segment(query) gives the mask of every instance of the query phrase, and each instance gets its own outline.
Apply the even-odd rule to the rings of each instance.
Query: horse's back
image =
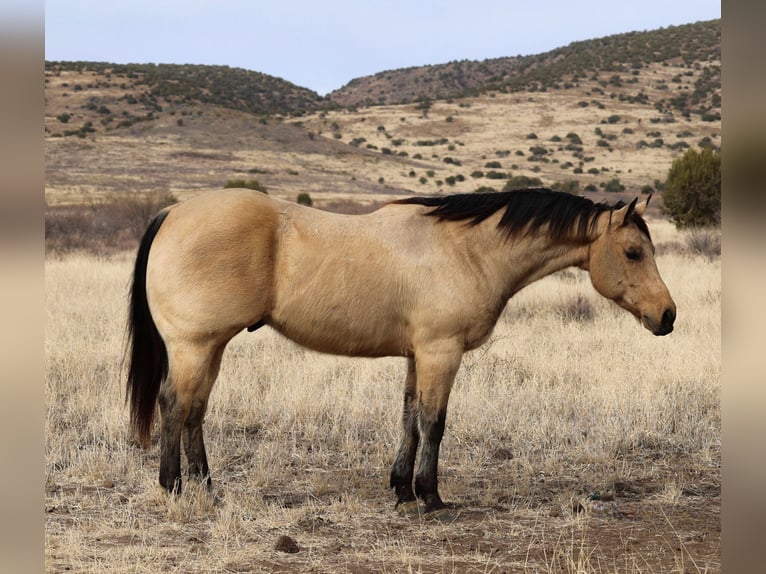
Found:
[[[200,195],[173,207],[156,236],[150,252],[147,273],[147,293],[154,318],[164,336],[192,337],[207,333],[216,336],[224,333],[228,336],[259,320],[267,309],[273,284],[274,253],[279,219],[280,202],[261,193],[248,190],[221,190]]]

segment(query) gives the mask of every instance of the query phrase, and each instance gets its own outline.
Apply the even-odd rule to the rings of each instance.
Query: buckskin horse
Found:
[[[267,325],[302,346],[321,352],[363,357],[402,356],[407,358],[401,442],[391,468],[390,483],[400,504],[430,512],[446,508],[437,489],[438,458],[450,392],[463,354],[485,343],[509,299],[520,289],[549,274],[571,266],[588,270],[595,290],[631,313],[655,336],[672,332],[677,308],[657,270],[652,242],[643,215],[648,202],[608,205],[573,195],[544,189],[400,199],[364,216],[335,214],[284,201],[251,190],[227,189],[206,193],[162,210],[149,225],[138,248],[129,302],[127,390],[133,428],[140,441],[147,443],[157,402],[161,413],[159,482],[172,494],[181,491],[181,441],[188,460],[188,474],[211,483],[203,437],[203,420],[226,344],[240,331]]]

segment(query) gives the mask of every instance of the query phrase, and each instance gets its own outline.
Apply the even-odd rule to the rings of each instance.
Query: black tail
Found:
[[[130,293],[128,328],[128,350],[130,354],[127,384],[127,399],[130,403],[131,424],[141,444],[148,444],[157,398],[161,383],[168,375],[168,359],[166,347],[157,329],[149,309],[146,290],[146,274],[148,257],[151,245],[169,211],[163,210],[150,223],[141,241],[137,254]]]

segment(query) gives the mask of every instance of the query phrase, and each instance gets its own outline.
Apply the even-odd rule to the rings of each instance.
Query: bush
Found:
[[[531,177],[523,175],[510,177],[509,179],[503,188],[503,191],[509,191],[517,189],[533,188],[542,186],[542,180],[537,177]]]
[[[689,249],[694,253],[705,257],[709,260],[713,260],[721,255],[721,233],[720,228],[704,227],[697,227],[690,230],[686,238],[686,243]]]
[[[557,307],[556,311],[562,321],[567,323],[572,322],[585,322],[593,320],[595,316],[595,310],[590,300],[582,295],[578,295],[566,301],[561,302]]]
[[[662,210],[675,224],[678,228],[703,226],[720,224],[721,185],[721,153],[706,147],[700,151],[690,148],[679,158],[672,163],[665,184]]]
[[[313,201],[309,193],[303,192],[298,194],[296,202],[301,205],[309,206],[310,208],[313,204]]]
[[[258,180],[254,179],[249,180],[239,179],[229,179],[225,184],[224,188],[243,188],[250,189],[262,192],[267,194],[266,188]]]
[[[603,185],[604,190],[608,192],[620,192],[625,190],[625,186],[622,184],[618,178],[614,178],[610,180],[610,181]]]
[[[109,195],[104,200],[88,204],[47,208],[45,215],[45,249],[47,253],[65,253],[75,251],[82,251],[102,255],[135,249],[149,222],[161,209],[177,202],[176,198],[168,192],[156,193],[130,193]]]
[[[576,180],[567,180],[560,182],[555,182],[551,187],[552,189],[572,194],[578,194],[580,190],[580,183]]]

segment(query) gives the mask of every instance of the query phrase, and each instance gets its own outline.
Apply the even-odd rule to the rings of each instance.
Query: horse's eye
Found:
[[[640,260],[641,256],[641,252],[639,250],[635,249],[628,249],[625,253],[627,258],[631,260],[636,261]]]

